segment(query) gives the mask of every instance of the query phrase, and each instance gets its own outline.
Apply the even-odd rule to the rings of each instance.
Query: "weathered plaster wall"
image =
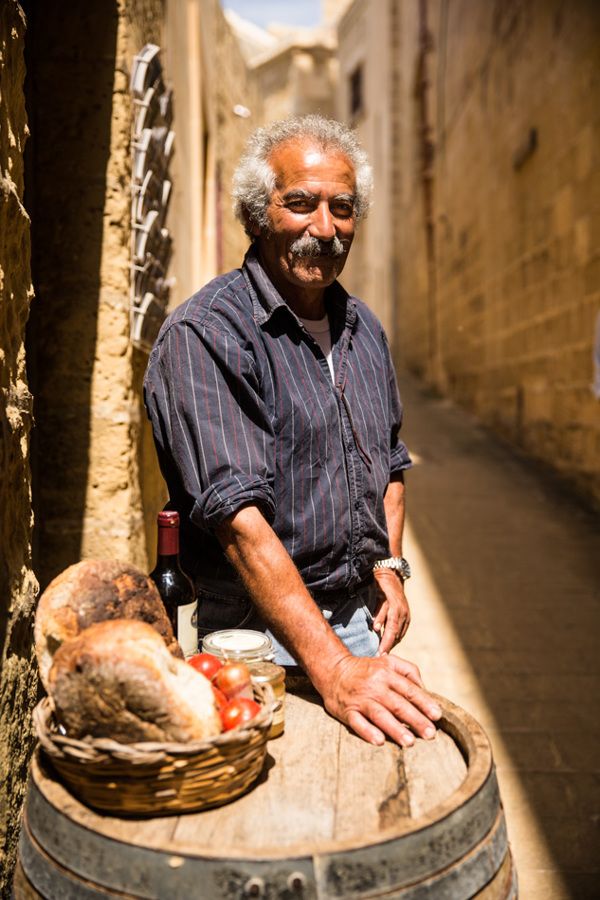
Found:
[[[597,58],[600,44],[600,9],[592,0],[513,0],[509,3],[473,3],[467,0],[425,2],[431,40],[425,49],[426,91],[426,123],[418,89],[420,49],[418,3],[402,4],[402,170],[400,258],[401,281],[400,338],[403,358],[505,436],[566,477],[583,495],[600,501],[600,409],[592,391],[595,320],[600,308],[600,77]],[[423,185],[429,169],[433,179],[431,219],[434,234],[433,259],[427,260]],[[433,164],[423,170],[423,137],[433,140]]]
[[[31,424],[31,400],[25,369],[24,334],[32,295],[30,265],[30,221],[23,205],[24,181],[23,155],[27,132],[24,92],[24,49],[25,19],[15,0],[6,0],[0,7],[0,488],[0,655],[1,676],[0,699],[0,896],[8,896],[10,875],[15,855],[19,816],[32,737],[28,713],[36,697],[37,674],[32,661],[31,628],[37,585],[31,562],[31,511],[29,453],[29,435]]]

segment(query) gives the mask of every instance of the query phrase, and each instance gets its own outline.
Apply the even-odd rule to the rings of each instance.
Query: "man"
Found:
[[[371,170],[352,133],[341,124],[314,115],[273,124],[255,133],[233,179],[236,212],[253,242],[241,269],[215,279],[167,318],[151,355],[145,385],[146,402],[172,507],[181,512],[181,562],[197,583],[201,633],[230,626],[266,629],[275,642],[278,663],[301,666],[322,696],[327,709],[371,743],[382,743],[387,735],[406,747],[414,742],[413,733],[432,738],[440,709],[424,690],[416,666],[387,653],[406,631],[410,617],[402,581],[409,573],[401,554],[404,511],[403,471],[411,462],[399,437],[401,407],[386,338],[376,317],[337,283],[352,243],[356,224],[369,207]]]

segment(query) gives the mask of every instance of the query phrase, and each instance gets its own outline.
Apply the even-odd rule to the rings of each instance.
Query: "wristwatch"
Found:
[[[411,576],[411,569],[407,560],[403,557],[391,557],[376,561],[373,566],[373,571],[385,569],[393,570],[398,574],[403,582]]]

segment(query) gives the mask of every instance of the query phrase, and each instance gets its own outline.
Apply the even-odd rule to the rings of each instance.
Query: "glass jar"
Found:
[[[284,729],[285,679],[285,668],[274,663],[266,661],[259,662],[249,662],[248,666],[253,680],[261,684],[269,684],[272,688],[277,708],[274,710],[272,723],[268,736],[270,740],[282,734]]]
[[[242,661],[247,664],[253,679],[262,684],[268,683],[272,688],[277,706],[274,712],[272,724],[269,733],[269,739],[279,736],[284,729],[285,669],[271,661],[274,655],[272,640],[264,633],[248,629],[226,629],[210,633],[203,638],[202,651],[212,654],[222,660]]]
[[[249,664],[252,663],[272,660],[274,655],[273,645],[269,637],[262,632],[248,629],[225,629],[209,633],[204,638],[202,644],[202,651],[212,654],[222,660],[228,660],[243,661]]]

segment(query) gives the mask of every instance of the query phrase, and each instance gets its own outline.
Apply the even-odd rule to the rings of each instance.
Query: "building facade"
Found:
[[[600,425],[598,361],[600,294],[599,74],[600,12],[591,0],[570,3],[518,0],[505,3],[474,3],[469,0],[355,0],[339,25],[340,117],[355,123],[376,167],[376,202],[345,275],[391,326],[398,360],[477,415],[486,424],[544,466],[560,475],[589,502],[600,503]]]
[[[332,117],[336,114],[337,57],[335,23],[331,19],[313,28],[297,28],[273,25],[267,31],[228,10],[225,14],[251,72],[251,83],[256,87],[251,112],[255,125],[282,119],[291,116],[318,113]]]
[[[334,40],[327,32],[300,39],[294,38],[284,41],[273,51],[259,57],[251,63],[259,97],[259,116],[262,122],[277,120],[293,115],[304,115],[317,112],[328,117],[335,117],[335,87],[337,80],[337,63]]]
[[[399,100],[395,75],[398,65],[394,36],[397,27],[394,2],[377,3],[377,15],[372,0],[355,0],[338,21],[338,46],[339,74],[336,111],[337,117],[354,128],[368,154],[374,173],[373,205],[368,217],[360,225],[341,280],[347,288],[367,301],[382,321],[392,343],[395,339],[398,302],[395,273],[397,237],[393,204],[397,157],[396,112]]]

